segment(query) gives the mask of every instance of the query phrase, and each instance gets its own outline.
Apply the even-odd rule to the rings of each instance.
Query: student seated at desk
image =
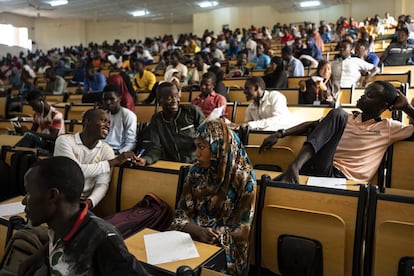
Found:
[[[135,161],[136,157],[134,153],[130,151],[124,152],[115,157],[113,150],[107,143],[103,141],[109,133],[110,125],[110,121],[108,113],[101,109],[89,109],[83,116],[83,130],[79,133],[68,135],[62,135],[57,139],[54,154],[54,156],[63,156],[68,157],[76,161],[81,167],[85,177],[85,184],[81,199],[87,203],[91,209],[99,203],[105,195],[108,189],[111,178],[111,169],[115,166],[119,166],[129,160]]]
[[[106,85],[103,91],[102,100],[104,109],[108,111],[110,119],[110,130],[105,140],[112,148],[116,154],[134,150],[136,141],[137,117],[134,112],[125,107],[121,106],[122,94],[119,87],[115,85]],[[118,75],[117,77],[122,78]]]
[[[201,110],[197,106],[191,105],[180,105],[179,94],[176,84],[168,82],[162,82],[157,89],[157,99],[162,107],[162,111],[155,114],[152,119],[147,131],[143,139],[151,142],[147,151],[143,157],[139,158],[136,164],[142,166],[148,165],[153,163],[160,159],[170,161],[187,163],[191,163],[196,159],[195,154],[195,147],[193,142],[199,125],[203,122],[204,116]]]
[[[223,114],[225,114],[225,108],[227,104],[226,98],[220,94],[216,93],[214,89],[216,84],[216,75],[212,72],[206,72],[202,77],[200,81],[200,86],[201,94],[191,101],[192,104],[200,107],[205,116],[208,117],[212,111],[216,108],[220,107],[224,107]]]
[[[14,127],[17,133],[21,133],[25,136],[14,146],[25,147],[38,148],[42,153],[47,154],[52,153],[55,141],[59,135],[65,134],[64,122],[62,113],[58,111],[53,107],[49,105],[40,91],[30,91],[26,98],[26,100],[35,112],[34,117],[33,124],[30,130],[24,126],[22,126],[18,123],[14,123]],[[39,128],[41,132],[37,132]]]
[[[275,130],[283,128],[287,128],[296,124],[288,109],[286,97],[278,91],[270,91],[266,90],[264,79],[254,76],[246,80],[244,93],[247,101],[253,100],[247,108],[245,116],[245,125],[248,125],[250,129],[269,130]]]
[[[76,162],[66,157],[53,157],[38,162],[25,174],[25,184],[26,194],[22,202],[25,206],[25,211],[33,226],[38,226],[46,222],[49,228],[49,243],[44,245],[42,249],[21,263],[18,275],[32,275],[43,263],[48,263],[51,275],[149,275],[133,255],[129,253],[121,236],[114,226],[94,215],[88,211],[88,206],[83,203],[79,204],[81,194],[84,187],[84,176],[81,169]]]
[[[316,74],[305,81],[301,80],[299,83],[299,104],[324,104],[335,105],[340,89],[339,85],[339,81],[332,76],[332,72],[330,63],[326,60],[320,60],[318,65]]]
[[[200,126],[195,140],[197,161],[190,169],[184,183],[181,196],[177,207],[171,228],[191,234],[192,238],[205,243],[214,244],[224,248],[227,256],[228,273],[232,275],[244,275],[247,271],[250,231],[254,213],[256,193],[256,178],[247,155],[237,135],[220,120],[207,121]]]
[[[286,174],[282,177],[282,181],[290,183],[299,183],[299,173],[304,175],[332,177],[345,177],[353,180],[366,182],[370,181],[378,169],[383,156],[388,147],[395,142],[406,139],[412,135],[414,130],[414,125],[404,125],[399,121],[391,119],[381,119],[380,115],[387,109],[400,110],[404,111],[410,118],[414,118],[414,109],[405,96],[394,88],[388,81],[376,81],[368,86],[364,93],[358,101],[357,106],[362,112],[349,113],[339,108],[331,110],[326,117],[321,120],[304,123],[286,130],[279,130],[265,139],[261,146],[260,151],[269,149],[276,143],[278,139],[290,135],[305,133],[309,127],[313,125],[314,129],[309,135],[297,157],[289,166]]]

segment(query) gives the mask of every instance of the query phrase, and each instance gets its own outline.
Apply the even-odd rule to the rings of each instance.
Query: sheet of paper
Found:
[[[14,215],[24,212],[24,204],[23,206],[21,202],[17,202],[13,203],[5,204],[0,205],[0,217],[2,217]]]
[[[144,240],[147,257],[147,262],[153,265],[186,259],[199,257],[198,252],[190,235],[187,233],[176,231],[168,231],[152,234],[144,235]]]
[[[333,188],[342,189],[346,189],[346,178],[342,178],[324,177],[309,177],[307,183],[307,185],[322,187]]]

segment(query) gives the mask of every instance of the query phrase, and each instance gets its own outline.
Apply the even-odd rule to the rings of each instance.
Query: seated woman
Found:
[[[256,192],[256,178],[247,155],[237,135],[221,121],[217,120],[207,121],[199,127],[198,134],[195,140],[197,162],[192,166],[185,180],[182,192],[171,228],[190,233],[192,238],[205,243],[214,244],[225,249],[228,269],[227,273],[234,275],[247,275],[250,231],[254,215]]]
[[[318,65],[316,74],[309,79],[305,81],[300,81],[299,86],[299,104],[324,104],[335,105],[337,98],[338,94],[340,90],[339,82],[333,78],[331,71],[331,66],[327,60],[321,60]]]

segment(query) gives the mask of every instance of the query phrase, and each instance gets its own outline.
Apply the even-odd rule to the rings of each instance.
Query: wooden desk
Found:
[[[130,253],[134,255],[138,260],[142,262],[145,267],[149,270],[163,272],[167,275],[175,275],[177,268],[183,265],[190,266],[193,270],[200,269],[202,265],[206,265],[214,259],[221,260],[225,263],[225,254],[223,249],[219,247],[195,241],[194,242],[200,256],[200,257],[160,264],[155,266],[147,264],[147,258],[145,248],[144,239],[144,235],[149,234],[157,233],[157,231],[150,229],[146,228],[134,235],[126,239],[125,243]],[[160,275],[158,272],[156,275]]]
[[[0,146],[6,145],[11,146],[13,146],[19,142],[22,138],[22,136],[10,135],[0,135]]]
[[[158,161],[148,166],[149,167],[153,168],[157,168],[166,169],[175,170],[179,171],[181,166],[189,166],[192,164],[186,163],[174,162],[170,161],[158,160]]]
[[[272,171],[260,170],[255,169],[254,171],[256,175],[257,180],[260,180],[261,176],[265,174],[269,175],[272,179],[273,179],[281,174],[281,172]],[[368,184],[365,182],[357,182],[353,180],[347,180],[346,183],[349,186],[346,186],[346,190],[358,191],[359,190],[359,186],[352,186],[355,184]],[[307,183],[309,176],[304,175],[300,175],[299,178],[300,185],[308,185],[305,183]]]

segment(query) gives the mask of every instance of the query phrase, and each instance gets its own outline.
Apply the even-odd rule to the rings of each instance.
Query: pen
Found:
[[[137,158],[142,158],[140,157],[144,154],[145,150],[146,149],[141,149],[138,155],[137,154]]]

